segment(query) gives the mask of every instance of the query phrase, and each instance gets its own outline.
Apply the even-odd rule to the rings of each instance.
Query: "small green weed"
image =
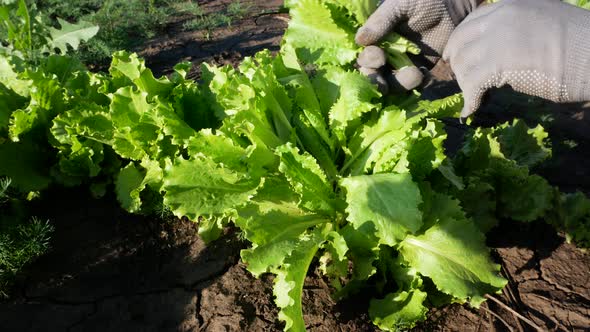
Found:
[[[206,38],[209,39],[214,29],[223,26],[231,26],[234,21],[244,18],[251,10],[252,6],[250,4],[246,4],[239,0],[236,0],[228,5],[224,11],[217,13],[211,13],[205,14],[202,10],[197,14],[195,14],[195,18],[185,21],[182,28],[186,31],[204,30]]]
[[[34,217],[27,220],[23,215],[25,199],[17,197],[11,193],[10,188],[11,182],[9,178],[0,178],[0,209],[2,213],[0,216],[0,298],[4,298],[9,296],[9,291],[16,277],[23,269],[27,265],[46,252],[50,247],[50,237],[54,230],[53,226],[47,221],[42,221]]]
[[[246,4],[240,1],[240,0],[236,0],[230,4],[227,8],[227,11],[228,15],[232,16],[232,17],[240,19],[244,17],[250,12],[252,7],[250,4]]]
[[[105,2],[99,10],[86,16],[85,19],[94,23],[100,26],[100,30],[96,39],[87,44],[87,48],[82,51],[82,59],[86,62],[108,63],[111,55],[115,51],[123,49],[128,50],[140,45],[145,40],[154,37],[163,27],[166,23],[170,12],[169,7],[161,7],[152,1],[150,1],[150,5],[146,7],[144,1],[134,0],[111,0]]]
[[[183,29],[187,31],[205,30],[209,36],[213,30],[218,27],[224,26],[230,26],[232,22],[231,17],[221,13],[213,13],[209,14],[203,15],[187,21],[183,23]]]
[[[198,15],[202,13],[198,3],[191,1],[184,1],[180,2],[168,0],[71,0],[67,1],[57,0],[38,0],[38,4],[51,24],[58,17],[65,18],[70,21],[76,21],[83,20],[98,25],[100,29],[96,37],[81,47],[80,57],[84,63],[102,66],[107,66],[113,52],[120,50],[131,50],[142,44],[148,39],[157,36],[170,21],[172,17],[185,14]]]
[[[173,7],[178,13],[187,14],[195,16],[202,16],[204,13],[202,9],[198,4],[197,2],[193,2],[189,0],[189,1],[177,3],[174,4]]]

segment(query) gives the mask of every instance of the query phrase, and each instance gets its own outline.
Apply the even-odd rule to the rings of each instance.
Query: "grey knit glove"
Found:
[[[420,47],[422,53],[430,62],[435,63],[441,55],[449,37],[457,25],[484,0],[385,0],[369,18],[365,24],[358,30],[355,39],[358,44],[364,46],[375,44],[388,33],[394,30],[415,43]]]
[[[481,7],[468,16],[453,32],[444,51],[443,60],[449,61],[460,87],[464,91],[465,105],[461,114],[463,118],[468,117],[480,107],[484,95],[489,88],[509,85],[516,91],[558,102],[577,102],[590,100],[590,11],[575,7],[557,0],[503,0],[499,2]]]
[[[355,40],[361,46],[373,45],[390,32],[394,30],[415,43],[420,47],[422,56],[432,65],[439,59],[450,35],[458,24],[484,0],[385,0],[357,32]],[[377,46],[364,48],[357,61],[360,67],[360,71],[369,77],[378,87],[381,92],[385,94],[395,91],[406,91],[416,88],[422,83],[423,75],[421,71],[415,67],[404,68],[394,72],[383,68],[385,61],[385,55]]]

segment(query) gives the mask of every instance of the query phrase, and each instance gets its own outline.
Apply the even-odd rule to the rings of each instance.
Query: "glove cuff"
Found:
[[[468,14],[475,10],[484,0],[442,0],[455,26],[458,26]]]

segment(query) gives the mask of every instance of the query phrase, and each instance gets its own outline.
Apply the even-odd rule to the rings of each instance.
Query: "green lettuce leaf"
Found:
[[[517,166],[513,163],[505,161],[495,163],[492,175],[496,180],[495,184],[497,199],[497,207],[498,211],[502,216],[516,220],[523,221],[532,221],[542,217],[552,208],[552,203],[554,195],[554,190],[545,179],[537,175],[530,175],[527,168]]]
[[[201,239],[207,243],[218,239],[221,235],[224,227],[226,227],[229,223],[229,219],[225,217],[207,217],[209,218],[200,217],[198,223],[199,223],[198,234]]]
[[[249,84],[256,90],[257,99],[260,100],[261,109],[272,124],[275,134],[284,142],[288,142],[294,132],[291,124],[292,110],[292,103],[285,89],[279,82],[273,71],[276,59],[273,59],[268,51],[263,51],[256,54],[254,58],[246,57],[240,65],[240,72],[249,80]]]
[[[379,97],[380,95],[375,86],[369,82],[367,78],[357,72],[348,72],[331,66],[324,75],[325,82],[323,85],[329,84],[339,87],[336,98],[329,111],[329,120],[331,129],[342,145],[345,145],[347,138],[347,134],[353,133],[360,124],[362,115],[376,109],[378,105],[373,103],[374,99]],[[321,86],[315,88],[321,88]]]
[[[346,196],[348,219],[353,226],[357,229],[361,228],[365,223],[372,223],[375,227],[377,236],[382,244],[394,246],[404,239],[408,233],[414,233],[422,227],[422,216],[419,206],[422,200],[418,187],[412,180],[410,174],[375,174],[373,175],[358,176],[345,178],[341,181],[341,185],[347,190]]]
[[[353,263],[353,267],[352,276],[354,280],[367,280],[368,278],[376,273],[376,267],[372,264],[379,258],[379,238],[376,237],[377,232],[375,226],[370,223],[365,223],[356,229],[350,224],[348,224],[339,231],[339,232],[345,240],[349,250],[347,255]]]
[[[495,130],[494,134],[497,138],[500,144],[503,153],[506,158],[516,161],[520,165],[530,167],[534,167],[551,156],[551,149],[547,147],[545,142],[548,136],[548,134],[540,124],[534,128],[530,128],[521,120],[515,119],[512,124],[506,123],[500,126]]]
[[[551,208],[554,196],[554,191],[547,181],[539,176],[530,174],[527,165],[533,165],[538,163],[549,156],[550,150],[544,145],[545,133],[540,126],[531,130],[519,120],[511,124],[505,124],[498,127],[489,129],[479,128],[473,132],[455,158],[455,165],[460,173],[468,177],[470,183],[468,189],[471,193],[475,191],[492,193],[493,187],[493,197],[489,194],[483,197],[489,197],[497,202],[486,203],[481,200],[478,205],[484,204],[488,207],[485,211],[490,209],[495,205],[497,213],[501,216],[521,221],[531,221],[543,217]],[[464,204],[468,210],[475,207],[470,206],[469,193],[463,193],[458,196],[466,198]],[[484,224],[484,230],[494,224],[490,218],[486,216],[487,220]]]
[[[407,54],[419,54],[420,50],[416,44],[410,41],[398,34],[394,32],[390,33],[382,39],[379,45],[385,52],[387,57],[388,63],[392,65],[394,68],[398,69],[402,68],[406,66],[413,66],[414,64],[410,59]]]
[[[52,170],[59,173],[60,183],[67,185],[79,185],[86,179],[95,177],[101,172],[101,168],[104,157],[103,145],[94,141],[85,141],[84,143],[75,141],[73,145],[63,149],[57,153],[59,159],[57,167]],[[74,136],[73,140],[77,140]],[[55,172],[53,175],[56,176]]]
[[[408,134],[408,130],[412,127],[412,123],[406,120],[405,112],[395,108],[383,109],[382,114],[375,123],[369,123],[360,128],[350,141],[348,147],[350,153],[340,173],[345,173],[349,168],[352,175],[360,175],[371,170],[375,167],[377,172],[383,171],[387,168],[393,169],[393,167],[384,167],[384,165],[395,165],[399,160],[402,153],[402,147],[405,147],[405,139]],[[374,165],[379,161],[381,161],[380,165]]]
[[[16,94],[22,97],[28,97],[30,92],[30,86],[32,82],[24,77],[23,77],[16,71],[12,62],[13,58],[10,57],[0,56],[0,83],[7,88],[11,90]]]
[[[316,0],[300,0],[290,9],[291,20],[283,38],[286,43],[297,49],[305,50],[299,53],[303,61],[307,63],[343,65],[350,63],[355,60],[359,49],[355,44],[353,35],[340,27],[337,24],[333,18],[330,10],[322,1]]]
[[[568,242],[573,242],[581,248],[590,248],[590,200],[581,191],[576,193],[556,195],[556,208],[550,212],[547,217],[547,221],[559,229],[563,230],[566,234],[566,238]]]
[[[285,331],[306,331],[306,326],[303,319],[302,304],[302,294],[304,282],[310,265],[321,244],[325,239],[324,235],[321,228],[318,228],[308,233],[302,235],[294,246],[290,255],[284,259],[282,266],[275,270],[276,275],[275,284],[273,290],[276,297],[275,302],[280,309],[279,314],[279,319],[285,322]]]
[[[250,141],[245,143],[253,144],[257,146],[260,153],[272,154],[272,150],[286,142],[278,136],[274,129],[274,126],[267,116],[266,111],[266,107],[257,95],[257,91],[250,84],[248,79],[236,72],[233,68],[229,67],[217,68],[205,66],[204,70],[213,77],[210,82],[209,87],[212,93],[216,96],[217,102],[223,110],[219,117],[223,119],[223,124],[219,130],[235,141],[243,141],[245,136]]]
[[[19,142],[0,142],[0,178],[7,177],[11,179],[13,187],[23,193],[42,190],[47,188],[52,181],[52,179],[46,166],[51,157],[35,144],[28,140]]]
[[[337,176],[337,170],[334,160],[334,156],[336,148],[336,143],[328,129],[327,111],[323,111],[313,86],[307,74],[301,66],[291,46],[285,45],[282,50],[282,64],[285,68],[281,68],[277,65],[274,70],[278,72],[277,77],[286,87],[288,92],[293,100],[293,116],[292,121],[298,138],[303,146],[310,154],[316,158],[319,164],[326,173],[329,179],[334,180]]]
[[[148,185],[157,189],[161,186],[163,171],[158,162],[146,159],[142,161],[140,168],[133,163],[128,164],[126,167],[122,168],[116,179],[115,187],[117,198],[121,206],[129,212],[136,213],[140,211],[143,203],[140,195],[142,192]]]
[[[309,211],[333,216],[344,209],[344,202],[337,199],[327,180],[326,176],[320,168],[313,157],[307,153],[300,154],[297,148],[288,143],[277,148],[276,152],[280,159],[279,171],[285,174],[293,189],[300,197],[299,207]]]
[[[333,287],[337,290],[342,289],[341,278],[348,276],[349,272],[349,260],[347,255],[349,248],[345,239],[341,234],[335,231],[330,231],[326,238],[326,242],[322,245],[323,253],[319,260],[320,265],[319,268],[325,276],[329,278]]]
[[[468,184],[457,195],[468,216],[469,216],[483,233],[487,233],[489,231],[499,223],[498,217],[496,216],[497,206],[496,192],[494,186],[489,183],[485,182],[478,178],[468,178]]]
[[[424,178],[433,170],[438,168],[446,158],[444,150],[443,143],[447,136],[444,130],[441,122],[433,119],[427,119],[423,129],[419,131],[415,130],[411,132],[407,148],[407,158],[412,176],[416,179]]]
[[[280,177],[272,177],[265,183],[248,205],[238,209],[238,217],[235,222],[244,232],[245,238],[252,243],[252,248],[241,251],[242,259],[247,265],[250,272],[257,276],[280,266],[285,258],[290,254],[299,238],[308,228],[330,221],[326,217],[304,211],[297,206],[298,197],[292,190],[289,183]]]
[[[485,237],[474,224],[464,219],[457,220],[450,218],[445,218],[427,230],[424,234],[415,236],[410,235],[401,243],[400,250],[403,259],[422,275],[431,278],[439,290],[461,300],[469,300],[471,305],[477,306],[485,300],[485,294],[497,292],[504,287],[507,281],[498,275],[499,266],[491,262],[489,256],[489,250],[485,245]]]
[[[167,157],[173,157],[178,154],[180,149],[184,149],[195,133],[195,131],[179,118],[169,103],[165,103],[156,98],[154,104],[147,101],[147,93],[134,90],[130,87],[120,89],[111,96],[110,115],[114,128],[112,145],[115,151],[123,157],[135,160],[142,160],[145,156],[155,159]]]
[[[344,8],[355,17],[352,21],[362,25],[375,10],[379,4],[379,0],[325,0],[324,2],[328,3],[332,3],[336,5]]]
[[[137,212],[141,207],[140,193],[143,188],[141,187],[145,176],[141,170],[136,167],[132,162],[122,169],[117,178],[116,187],[117,199],[123,208],[130,212]]]
[[[369,308],[369,314],[374,324],[384,331],[394,331],[407,330],[413,328],[417,322],[425,320],[428,310],[423,304],[428,294],[418,289],[408,291],[402,291],[388,294],[385,298],[380,300],[372,299]]]
[[[179,217],[185,216],[192,220],[197,220],[198,216],[211,217],[218,217],[234,215],[237,207],[247,204],[264,180],[257,178],[250,178],[245,174],[236,172],[221,166],[210,159],[198,157],[188,160],[179,158],[172,164],[166,166],[164,173],[163,190],[165,191],[164,198],[165,205],[169,206],[173,213]]]
[[[153,97],[166,98],[173,88],[173,85],[168,78],[164,77],[157,79],[154,77],[152,71],[145,66],[145,60],[139,59],[136,53],[129,53],[124,51],[114,52],[112,62],[109,71],[111,75],[115,80],[118,78],[126,78],[135,84],[140,91],[147,93],[149,97]]]
[[[32,132],[42,136],[45,135],[51,120],[56,116],[65,110],[66,96],[65,91],[61,84],[55,75],[39,72],[28,72],[27,77],[31,79],[32,83],[30,87],[30,99],[27,107],[13,112],[10,121],[9,130],[10,138],[14,141],[19,141],[22,135]]]

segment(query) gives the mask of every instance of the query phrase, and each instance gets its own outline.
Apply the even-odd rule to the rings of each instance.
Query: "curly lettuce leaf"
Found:
[[[498,140],[503,153],[506,158],[513,160],[520,165],[530,167],[536,166],[551,156],[551,149],[547,146],[546,141],[548,134],[540,124],[534,128],[530,128],[521,120],[515,119],[512,124],[506,123],[498,127],[493,131]]]
[[[531,175],[527,168],[518,166],[513,163],[505,161],[500,161],[494,164],[492,175],[495,180],[494,185],[496,189],[498,211],[502,216],[516,220],[523,221],[532,221],[542,217],[552,208],[552,203],[554,195],[554,190],[545,179],[537,175]]]
[[[273,70],[275,65],[275,61],[280,61],[271,57],[270,52],[266,51],[258,52],[253,58],[245,58],[240,65],[240,71],[249,81],[249,85],[255,89],[257,97],[262,107],[259,109],[264,113],[271,123],[276,134],[283,142],[288,142],[293,133],[293,128],[291,124],[292,110],[292,103],[285,89],[279,82]]]
[[[360,228],[356,229],[349,222],[345,227],[341,228],[339,232],[346,242],[348,249],[347,256],[353,264],[352,275],[352,280],[348,282],[340,292],[336,293],[336,298],[344,297],[357,291],[360,283],[366,280],[377,272],[374,262],[379,258],[379,239],[376,235],[377,233],[374,224],[370,223],[363,224]]]
[[[306,63],[322,64],[333,64],[346,65],[355,60],[360,48],[354,41],[356,30],[365,23],[368,18],[377,8],[379,1],[375,0],[353,0],[349,1],[343,0],[289,0],[284,4],[290,9],[291,21],[286,36],[291,37],[285,39],[288,45],[292,45],[299,50],[300,55]],[[419,54],[420,50],[417,45],[396,33],[392,32],[385,37],[378,45],[385,50],[390,64],[397,68],[413,65],[407,54]],[[310,43],[305,42],[310,40],[309,36],[314,36]]]
[[[282,63],[278,63],[285,68],[276,67],[277,77],[281,83],[285,85],[289,94],[293,100],[293,113],[292,122],[298,138],[306,151],[316,158],[319,164],[326,173],[329,178],[333,180],[337,177],[337,172],[334,156],[336,149],[336,143],[331,133],[328,128],[328,113],[323,111],[316,92],[308,75],[301,66],[293,48],[286,44],[282,50],[281,55]]]
[[[470,181],[467,189],[472,193],[480,188],[493,187],[493,195],[491,199],[496,201],[486,204],[490,209],[495,205],[497,213],[501,216],[521,221],[532,221],[542,217],[553,207],[554,189],[541,177],[537,175],[531,175],[527,166],[537,164],[549,156],[550,151],[545,145],[544,141],[546,134],[540,126],[532,130],[518,120],[510,124],[505,124],[492,129],[479,128],[473,132],[455,158],[456,169]],[[469,205],[469,194],[462,193],[458,196],[466,198],[465,205],[468,210],[473,210]],[[489,222],[485,222],[484,229],[490,228],[492,220],[487,217]],[[491,188],[484,190],[491,193]],[[484,204],[483,200],[477,205]]]
[[[325,174],[320,168],[316,161],[312,156],[305,152],[301,154],[297,148],[290,144],[286,144],[277,148],[276,152],[280,159],[279,171],[285,175],[294,191],[300,196],[299,206],[304,209],[313,212],[334,216],[343,209],[344,203],[338,199],[329,184]]]
[[[16,94],[22,97],[28,97],[30,92],[31,80],[27,79],[21,76],[18,71],[14,68],[14,64],[12,63],[13,57],[0,56],[0,83],[7,88],[11,90]]]
[[[342,28],[337,24],[332,16],[330,9],[321,1],[317,0],[298,0],[290,10],[291,20],[283,38],[286,43],[292,46],[296,49],[305,50],[298,53],[303,61],[307,63],[343,65],[350,63],[355,60],[359,50],[354,41],[354,36],[350,33]]]
[[[329,107],[329,124],[333,135],[337,138],[341,145],[346,144],[347,139],[347,135],[353,133],[361,123],[361,116],[369,112],[378,108],[378,104],[374,102],[380,95],[375,86],[364,76],[357,72],[350,72],[334,67],[330,67],[319,77],[315,79],[315,84],[316,91],[322,91],[320,95],[320,102],[324,104],[324,107]]]
[[[187,160],[180,158],[173,163],[166,166],[164,171],[163,190],[165,191],[164,198],[165,205],[169,206],[173,213],[179,217],[185,216],[192,220],[197,220],[198,216],[210,217],[235,216],[235,208],[247,204],[263,182],[261,178],[251,178],[246,174],[233,171],[222,166],[207,158],[198,157]]]
[[[44,135],[48,126],[53,118],[64,111],[66,107],[66,95],[65,90],[59,80],[55,75],[42,72],[28,72],[26,76],[31,80],[30,93],[27,107],[14,111],[11,117],[9,127],[9,136],[14,141],[19,141],[24,134],[31,132],[36,132],[40,135]]]
[[[408,166],[412,175],[416,180],[425,177],[440,166],[446,158],[444,150],[443,143],[447,136],[444,130],[442,123],[434,119],[427,119],[424,127],[419,130],[415,130],[411,132],[407,146],[407,154]]]
[[[403,151],[396,145],[403,145],[408,131],[412,126],[412,122],[406,120],[405,112],[395,108],[391,108],[382,110],[381,115],[377,121],[373,123],[368,123],[361,127],[351,139],[348,145],[349,155],[346,160],[342,170],[343,173],[349,170],[352,175],[360,175],[371,170],[380,159],[390,165],[394,165]],[[377,166],[379,172],[383,167]]]
[[[274,271],[277,276],[274,283],[273,291],[276,297],[275,302],[280,309],[279,314],[279,319],[285,322],[285,331],[294,331],[301,332],[306,330],[306,326],[303,319],[302,304],[302,295],[304,282],[310,265],[320,246],[325,239],[325,235],[321,228],[317,228],[310,232],[303,234],[294,245],[290,255],[284,259],[282,266]]]
[[[413,66],[413,63],[407,54],[418,54],[421,52],[418,46],[414,43],[394,32],[391,32],[380,41],[379,45],[386,53],[388,63],[392,65],[394,68],[399,69],[408,66]]]
[[[117,199],[122,207],[128,211],[134,213],[141,211],[143,203],[140,195],[144,189],[148,186],[159,188],[161,184],[163,175],[163,171],[158,162],[145,159],[139,167],[132,162],[120,170],[115,182],[115,188]]]
[[[168,78],[164,77],[157,79],[154,77],[152,71],[148,68],[146,68],[144,60],[139,58],[136,53],[129,53],[124,51],[114,52],[112,62],[109,71],[114,80],[120,80],[125,78],[137,86],[140,91],[147,93],[149,97],[153,97],[166,98],[173,88],[173,85]],[[125,85],[129,85],[128,81]]]
[[[590,248],[590,200],[581,192],[575,193],[558,195],[556,198],[556,207],[547,217],[547,221],[559,229],[565,231],[567,241],[572,242],[583,248]]]
[[[111,102],[109,115],[112,121],[113,129],[112,145],[116,152],[123,157],[135,160],[141,160],[145,157],[156,159],[166,157],[174,157],[180,148],[185,148],[195,131],[179,118],[170,104],[156,100],[153,104],[147,100],[147,93],[135,90],[131,87],[120,88],[116,93],[111,95]]]
[[[272,149],[287,142],[278,136],[274,129],[273,121],[268,118],[266,113],[267,107],[260,99],[258,91],[252,86],[247,78],[237,72],[230,66],[219,68],[204,66],[207,75],[212,76],[209,84],[209,88],[217,101],[222,110],[218,116],[222,119],[222,125],[219,130],[229,137],[237,141],[243,141],[243,137],[247,138],[250,144],[255,144],[258,148],[258,152],[262,154],[272,154]]]

